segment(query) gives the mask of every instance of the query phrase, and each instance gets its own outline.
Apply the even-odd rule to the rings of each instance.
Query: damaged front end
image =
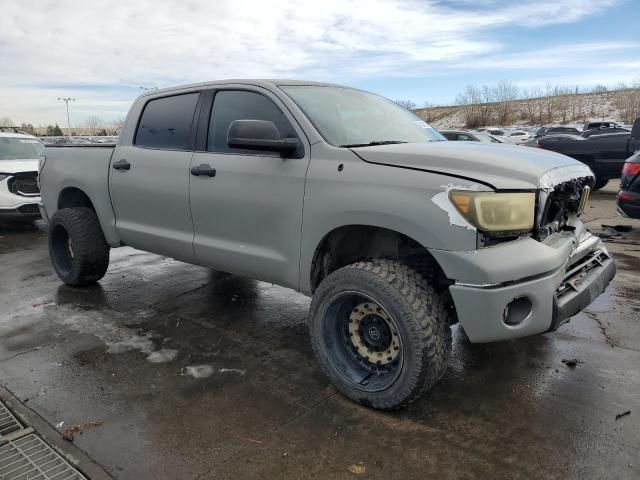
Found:
[[[432,250],[434,256],[452,284],[449,289],[453,299],[458,319],[472,342],[488,342],[536,334],[556,329],[588,305],[603,292],[615,274],[614,262],[599,237],[591,235],[579,219],[595,180],[591,171],[585,165],[571,165],[553,169],[541,175],[538,189],[535,193],[535,205],[522,207],[512,221],[513,226],[523,226],[522,231],[503,229],[490,230],[478,228],[479,249],[463,252]],[[535,212],[530,224],[520,220],[525,210]],[[495,218],[505,218],[509,210],[498,209]],[[495,191],[496,198],[514,191]],[[467,213],[466,218],[475,218]],[[470,198],[477,194],[466,194]]]
[[[585,206],[596,179],[588,166],[575,166],[561,167],[544,174],[541,178],[538,196],[536,226],[534,237],[541,242],[556,232],[575,231],[575,221],[583,212]]]

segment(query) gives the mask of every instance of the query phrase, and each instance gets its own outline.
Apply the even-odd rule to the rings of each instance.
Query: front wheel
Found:
[[[331,273],[318,287],[311,305],[311,338],[315,353],[322,367],[335,386],[349,398],[365,405],[381,409],[399,408],[418,398],[437,383],[445,371],[451,347],[451,335],[448,310],[445,301],[420,275],[406,265],[387,260],[354,263]]]
[[[82,286],[94,283],[101,279],[106,273],[109,263],[110,248],[105,239],[96,214],[92,209],[84,207],[75,207],[58,210],[50,219],[48,242],[50,257],[55,271],[60,280],[71,286]]]

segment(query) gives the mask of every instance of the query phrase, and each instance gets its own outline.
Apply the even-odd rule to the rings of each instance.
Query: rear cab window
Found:
[[[195,92],[152,99],[146,104],[135,135],[134,145],[140,147],[171,150],[190,150],[192,146],[191,136],[194,116],[200,93]]]

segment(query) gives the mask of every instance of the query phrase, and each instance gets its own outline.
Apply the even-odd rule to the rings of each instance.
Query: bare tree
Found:
[[[25,132],[31,135],[36,135],[36,133],[35,129],[33,125],[29,123],[29,124],[23,122],[20,126],[20,129]]]
[[[15,124],[12,119],[6,116],[4,117],[0,117],[0,126],[15,126]]]
[[[621,119],[626,122],[631,123],[638,117],[640,116],[640,79],[636,79],[632,85],[632,88],[627,88],[626,85],[615,92],[613,103],[620,113]]]
[[[490,123],[494,113],[494,108],[495,94],[494,89],[487,85],[483,85],[481,91],[479,92],[480,100],[479,110],[480,118],[480,123],[484,126]]]
[[[410,100],[395,100],[395,103],[404,108],[410,111],[414,110],[417,106],[418,105],[414,102]]]
[[[579,88],[576,84],[575,88],[571,94],[569,100],[571,111],[571,119],[575,121],[578,117],[578,113],[580,104],[580,93]]]
[[[466,126],[470,128],[474,128],[484,124],[481,117],[482,105],[482,91],[474,85],[468,85],[463,92],[456,97],[456,104],[461,105]]]
[[[415,112],[416,114],[426,122],[431,122],[435,120],[434,114],[434,110],[433,110],[436,105],[428,101],[425,101],[423,107]]]
[[[524,101],[526,112],[531,123],[535,123],[538,115],[540,100],[542,96],[542,91],[538,87],[534,87],[529,89],[524,89],[522,92],[522,97]]]
[[[100,117],[94,116],[90,116],[84,121],[85,125],[88,130],[90,135],[97,135],[99,131],[103,128],[104,122]]]
[[[121,117],[121,118],[116,119],[109,122],[107,127],[106,128],[109,135],[113,135],[116,136],[120,135],[120,133],[124,125],[125,119]]]
[[[545,86],[544,96],[546,111],[546,121],[551,121],[553,117],[553,113],[555,102],[554,91],[553,86],[548,81]]]
[[[504,80],[498,83],[494,88],[494,97],[496,105],[497,119],[498,124],[504,125],[508,123],[510,118],[512,105],[518,96],[518,87],[511,82]]]
[[[555,86],[553,92],[555,99],[555,111],[559,112],[561,119],[561,123],[566,123],[568,115],[570,108],[570,92],[568,88],[561,86]]]

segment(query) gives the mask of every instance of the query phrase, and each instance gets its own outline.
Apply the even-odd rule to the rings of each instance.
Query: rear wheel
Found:
[[[342,393],[359,403],[381,409],[393,409],[401,407],[418,398],[441,378],[446,368],[451,346],[451,336],[448,311],[442,298],[420,275],[405,265],[387,260],[356,263],[333,272],[318,287],[311,305],[311,337],[315,353],[329,378]]]
[[[599,190],[605,187],[610,179],[599,176],[596,176],[595,184],[593,188],[595,190]]]
[[[49,226],[49,233],[48,242],[50,257],[55,271],[61,281],[72,286],[81,286],[94,283],[104,276],[108,268],[110,247],[106,242],[97,217],[94,211],[85,207],[75,207],[58,210],[52,217]]]

